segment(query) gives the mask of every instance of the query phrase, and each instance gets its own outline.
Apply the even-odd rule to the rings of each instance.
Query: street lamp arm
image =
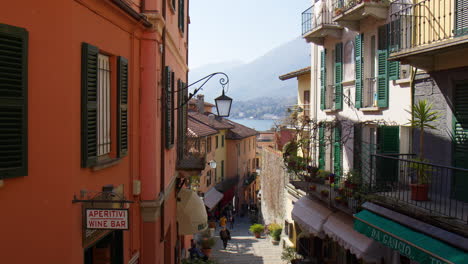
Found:
[[[187,99],[182,102],[182,104],[177,106],[174,110],[177,110],[184,106],[201,90],[202,90],[204,85],[211,79],[216,75],[221,75],[225,76],[219,79],[219,83],[221,84],[223,90],[223,94],[224,94],[226,85],[229,85],[229,79],[228,75],[222,72],[216,72],[208,75],[176,91],[177,92],[181,92],[186,90],[190,87],[196,84],[201,83],[199,87],[194,89],[193,93],[189,93],[189,95]],[[228,90],[227,88],[226,91]]]

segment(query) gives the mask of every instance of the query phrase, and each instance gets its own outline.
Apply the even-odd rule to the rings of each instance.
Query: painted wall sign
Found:
[[[86,211],[86,229],[96,229],[117,230],[128,230],[129,223],[128,214],[128,209],[95,209],[88,208]]]

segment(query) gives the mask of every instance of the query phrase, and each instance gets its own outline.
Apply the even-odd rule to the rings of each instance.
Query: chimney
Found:
[[[200,95],[202,94],[198,95],[197,96],[197,103],[198,111],[203,114],[204,114],[205,110],[204,112],[204,95]]]

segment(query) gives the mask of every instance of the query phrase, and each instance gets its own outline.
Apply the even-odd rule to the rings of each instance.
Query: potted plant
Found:
[[[414,128],[419,129],[419,155],[417,161],[419,161],[411,164],[411,166],[415,169],[417,180],[416,178],[416,183],[410,184],[411,190],[411,199],[415,200],[420,201],[428,200],[429,178],[429,165],[425,164],[419,162],[426,162],[424,158],[424,133],[426,128],[435,129],[437,128],[430,124],[431,123],[437,121],[439,119],[440,115],[438,111],[433,111],[432,109],[433,105],[427,102],[427,100],[420,100],[417,104],[413,105],[411,112],[407,110],[408,113],[412,114],[412,118],[408,123]]]
[[[342,14],[343,13],[343,9],[341,8],[336,7],[334,11],[335,11],[335,16],[338,16]]]
[[[309,189],[312,191],[316,191],[317,186],[314,184],[312,185],[310,185]]]
[[[205,236],[201,238],[201,239],[199,242],[201,249],[201,250],[206,256],[210,257],[211,255],[212,249],[216,242],[214,238],[215,237],[208,236],[210,237]]]
[[[322,197],[328,197],[329,191],[324,189],[325,190],[321,190],[321,192],[320,192]]]
[[[274,245],[278,245],[280,240],[280,236],[282,231],[282,229],[281,225],[274,223],[273,223],[269,225],[268,226],[269,233],[272,238],[272,242]]]
[[[334,199],[337,204],[341,204],[342,200],[343,202],[343,197],[339,196],[336,196]]]
[[[302,255],[301,255],[297,253],[295,248],[291,247],[285,247],[282,252],[282,254],[281,259],[288,262],[289,263],[293,264],[297,263],[303,258]]]
[[[260,238],[260,236],[264,229],[264,226],[261,224],[254,224],[250,226],[249,231],[254,234],[256,238]]]

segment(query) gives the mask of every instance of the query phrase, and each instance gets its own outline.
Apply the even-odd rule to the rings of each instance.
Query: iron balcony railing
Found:
[[[429,45],[467,35],[468,33],[468,1],[464,0],[422,0],[415,4],[411,4],[401,0],[391,3],[390,28],[390,42],[392,46],[392,51],[396,52],[408,49]]]
[[[369,192],[383,197],[390,198],[386,201],[394,201],[400,205],[405,205],[410,210],[415,209],[419,209],[429,214],[434,217],[449,218],[460,220],[467,224],[468,220],[468,194],[466,190],[468,189],[468,169],[464,169],[439,165],[407,158],[395,157],[384,155],[373,154],[371,157],[371,176],[369,180],[368,187]]]
[[[325,1],[320,5],[320,9],[315,6],[314,5],[302,12],[302,35],[312,31],[321,26],[328,25],[338,25],[337,23],[332,21],[333,16],[333,12],[325,5]]]
[[[334,17],[338,16],[342,14],[348,10],[353,8],[358,5],[368,3],[377,4],[379,3],[386,4],[390,3],[390,0],[335,0],[333,3],[333,11],[334,9],[333,15]]]
[[[372,107],[377,106],[377,84],[376,80],[378,80],[374,77],[370,77],[372,78],[366,78],[366,82],[364,88],[365,88],[364,93],[363,107]]]
[[[336,92],[335,85],[328,85],[326,90],[326,94],[325,109],[333,110],[335,109],[336,95],[337,97]]]

